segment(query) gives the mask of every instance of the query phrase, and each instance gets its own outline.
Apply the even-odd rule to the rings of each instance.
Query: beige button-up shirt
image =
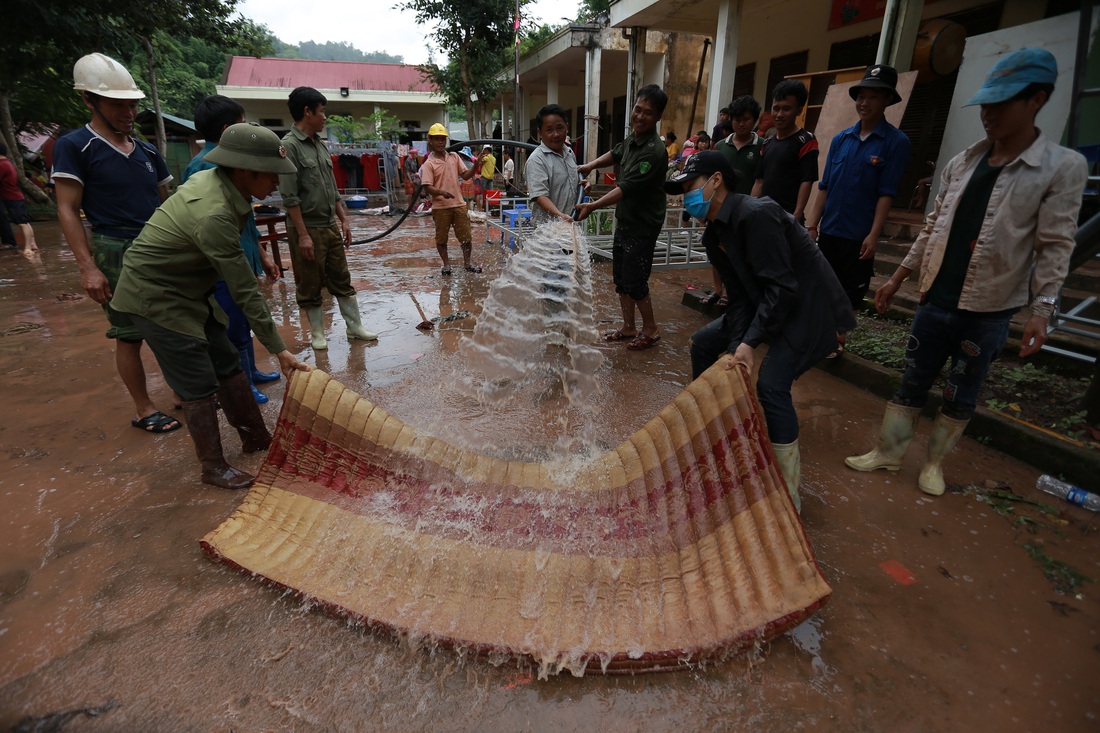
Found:
[[[1074,248],[1078,214],[1087,177],[1087,163],[1081,154],[1045,140],[1041,133],[1034,143],[1003,169],[992,191],[983,223],[973,251],[958,304],[960,311],[993,312],[1027,305],[1030,284],[1032,314],[1049,318],[1056,298],[1068,271],[1068,264]],[[979,161],[993,144],[984,139],[951,159],[942,173],[942,185],[933,211],[901,265],[911,270],[920,270],[918,288],[922,295],[929,291],[940,269],[957,206]]]

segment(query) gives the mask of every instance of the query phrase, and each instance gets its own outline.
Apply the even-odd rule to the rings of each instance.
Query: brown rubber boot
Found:
[[[197,401],[185,401],[181,403],[186,423],[202,468],[201,482],[222,488],[235,490],[249,488],[255,480],[252,475],[235,469],[225,461],[221,441],[215,398],[211,396]]]
[[[251,386],[245,373],[241,373],[222,381],[217,397],[229,424],[237,430],[242,442],[242,452],[251,453],[266,450],[270,444],[272,437],[265,424],[258,406],[251,392]]]

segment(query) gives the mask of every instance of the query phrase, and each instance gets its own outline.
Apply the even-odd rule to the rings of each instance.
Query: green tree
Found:
[[[562,29],[563,25],[540,25],[529,33],[522,34],[520,45],[520,56],[523,56],[542,45],[555,35]]]
[[[44,3],[27,0],[6,0],[4,15],[5,22],[4,35],[11,41],[0,56],[0,132],[11,151],[19,150],[17,132],[32,128],[35,122],[56,121],[60,124],[74,126],[84,121],[83,109],[72,89],[71,67],[81,53],[78,49],[91,48],[114,36],[110,28],[103,28],[94,10],[75,0],[54,0]],[[33,200],[43,203],[49,201],[43,192],[25,179],[22,155],[12,155],[22,188]]]
[[[404,63],[402,56],[389,54],[383,51],[365,52],[360,50],[348,42],[335,42],[317,43],[313,41],[300,42],[296,47],[292,47],[297,55],[286,57],[339,61],[382,63],[399,64]]]
[[[78,58],[93,51],[104,52],[130,65],[136,79],[150,93],[152,105],[160,118],[158,73],[166,74],[175,95],[178,84],[180,99],[173,102],[177,111],[190,113],[191,100],[201,92],[214,90],[202,77],[225,61],[214,61],[210,53],[260,53],[270,49],[260,27],[236,15],[236,0],[161,0],[152,6],[145,0],[115,0],[109,5],[81,0],[50,0],[47,4],[33,0],[7,0],[5,7],[5,38],[17,39],[18,47],[0,55],[0,130],[12,149],[16,150],[16,131],[36,121],[48,120],[75,126],[86,119],[86,113],[72,89],[71,69]],[[24,189],[37,198],[38,190],[26,184]],[[135,57],[144,60],[139,69],[133,69]],[[21,157],[13,156],[22,177]],[[159,138],[163,141],[163,124],[158,123]],[[192,61],[195,65],[189,72],[185,69]],[[161,58],[168,59],[163,70]]]
[[[229,54],[242,55],[264,55],[272,49],[271,36],[262,26],[250,25],[241,29],[244,35],[240,34],[222,49],[193,36],[179,37],[157,30],[152,40],[156,50],[160,84],[160,100],[163,112],[191,119],[195,105],[204,97],[216,92],[215,87],[222,75]],[[144,49],[133,43],[128,46],[125,62],[144,91],[150,95],[148,59]]]
[[[370,115],[356,119],[350,115],[328,115],[326,123],[330,136],[341,142],[358,143],[380,139],[384,140],[395,141],[403,131],[400,120],[385,109],[378,109]]]
[[[576,20],[579,22],[591,22],[601,13],[610,13],[610,8],[611,0],[581,0],[577,12]]]
[[[508,52],[512,51],[515,40],[514,19],[516,4],[515,0],[404,0],[402,7],[413,11],[418,23],[436,25],[427,37],[449,60],[446,65],[439,65],[432,59],[424,68],[425,77],[437,86],[450,104],[464,106],[470,139],[477,137],[478,125],[490,119],[490,101],[497,96],[501,84],[495,79]],[[520,0],[521,9],[532,0]]]

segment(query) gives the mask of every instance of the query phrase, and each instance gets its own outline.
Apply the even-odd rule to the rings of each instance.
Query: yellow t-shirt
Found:
[[[492,178],[495,172],[496,159],[492,154],[488,154],[483,159],[480,171],[480,175],[485,178]]]

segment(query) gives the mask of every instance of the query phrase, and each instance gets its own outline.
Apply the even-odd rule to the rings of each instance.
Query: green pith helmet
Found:
[[[225,129],[217,146],[207,154],[206,161],[235,169],[284,174],[296,173],[296,168],[286,157],[286,151],[277,135],[272,131],[253,123],[237,123]]]

